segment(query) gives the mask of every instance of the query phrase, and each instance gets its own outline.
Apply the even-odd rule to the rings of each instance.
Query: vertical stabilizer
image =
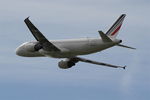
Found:
[[[111,38],[116,38],[116,37],[118,34],[123,22],[126,15],[124,14],[122,14],[117,20],[106,33],[107,36]]]

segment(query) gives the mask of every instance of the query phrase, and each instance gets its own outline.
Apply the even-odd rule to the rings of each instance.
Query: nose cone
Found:
[[[17,48],[16,49],[16,55],[21,56],[22,56],[22,51],[20,47],[19,47]]]

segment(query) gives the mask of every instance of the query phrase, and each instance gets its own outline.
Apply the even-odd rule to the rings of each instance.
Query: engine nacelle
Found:
[[[61,60],[58,64],[59,68],[66,69],[70,68],[75,65],[75,63],[71,61],[65,61]]]
[[[36,52],[43,48],[41,44],[38,42],[27,42],[25,43],[24,43],[16,49],[16,54],[20,56],[27,57],[38,57],[45,56],[39,52]]]
[[[38,43],[34,46],[34,50],[37,51],[38,51],[44,47],[39,43]]]
[[[22,48],[23,49],[30,52],[34,52],[36,50],[34,48],[35,44],[31,43],[27,43],[25,44],[24,44],[21,46]]]
[[[39,43],[33,42],[29,42],[22,45],[22,47],[26,50],[30,52],[34,52],[39,50],[43,48],[41,44]]]

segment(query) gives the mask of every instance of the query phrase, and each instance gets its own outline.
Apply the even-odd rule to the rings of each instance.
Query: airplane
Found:
[[[127,66],[122,66],[114,65],[106,63],[95,61],[79,57],[79,56],[84,55],[86,55],[102,51],[103,50],[110,48],[114,46],[118,46],[131,49],[135,49],[135,48],[120,44],[123,41],[119,39],[115,39],[118,34],[123,22],[126,15],[127,14],[122,14],[117,20],[106,33],[99,31],[98,30],[100,37],[96,38],[85,38],[75,39],[57,40],[48,40],[32,23],[29,19],[29,17],[27,17],[24,21],[27,26],[31,32],[34,37],[35,37],[36,41],[26,42],[19,46],[16,50],[16,55],[26,57],[43,57],[62,58],[62,59],[65,58],[65,60],[61,60],[58,64],[59,68],[66,69],[70,68],[80,61],[80,62],[84,62],[98,65],[107,66],[105,67],[121,68],[125,69],[126,67]]]

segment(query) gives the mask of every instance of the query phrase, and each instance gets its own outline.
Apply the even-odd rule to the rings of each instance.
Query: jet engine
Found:
[[[65,60],[61,60],[58,64],[59,68],[63,69],[67,69],[73,67],[71,66],[75,66],[75,62],[69,60],[63,61]]]
[[[34,46],[34,50],[37,51],[38,51],[44,47],[39,43],[38,43]]]
[[[30,42],[25,44],[24,43],[24,47],[27,51],[32,52],[38,51],[43,48],[41,44],[40,43]]]

